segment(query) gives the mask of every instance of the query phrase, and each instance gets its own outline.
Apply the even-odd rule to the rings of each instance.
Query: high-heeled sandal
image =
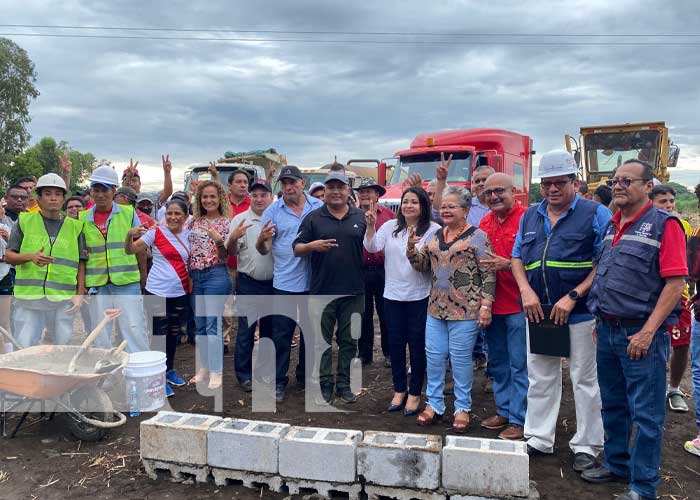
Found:
[[[468,412],[464,411],[460,411],[455,415],[452,426],[453,431],[457,433],[464,433],[468,430],[470,423],[470,417]],[[458,418],[463,414],[466,418]]]
[[[405,401],[403,414],[405,415],[403,416],[413,416],[418,414],[420,410],[421,402],[420,397],[417,397],[417,404],[414,408],[410,409],[407,407],[408,403],[408,399]]]
[[[423,427],[432,425],[442,420],[443,416],[444,415],[436,413],[434,409],[428,405],[417,417],[417,424]],[[432,412],[432,415],[429,413]]]

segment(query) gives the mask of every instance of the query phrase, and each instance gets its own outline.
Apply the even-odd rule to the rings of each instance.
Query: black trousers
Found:
[[[361,336],[358,342],[358,356],[364,363],[368,363],[373,360],[374,334],[374,308],[376,307],[377,314],[379,319],[381,340],[381,347],[384,357],[388,359],[390,351],[388,333],[385,321],[384,304],[383,291],[384,293],[385,272],[383,266],[372,266],[363,268],[363,272],[365,280],[365,305],[362,323]]]

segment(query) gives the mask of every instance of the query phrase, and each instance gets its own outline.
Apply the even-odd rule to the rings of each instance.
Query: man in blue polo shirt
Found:
[[[292,245],[298,233],[300,224],[307,214],[323,205],[322,201],[304,193],[305,179],[297,166],[287,165],[280,172],[278,179],[282,187],[282,198],[268,207],[263,214],[261,219],[262,229],[256,244],[257,251],[264,255],[272,253],[274,263],[273,282],[274,295],[303,295],[308,293],[310,282],[309,261],[304,257],[295,257]],[[292,336],[296,325],[295,320],[286,316],[273,316],[271,334],[276,353],[276,399],[279,403],[284,400],[288,378],[287,374],[289,367]],[[305,375],[305,346],[302,332],[298,364],[296,370],[297,383],[303,383]],[[298,318],[306,314],[304,310],[299,312]]]

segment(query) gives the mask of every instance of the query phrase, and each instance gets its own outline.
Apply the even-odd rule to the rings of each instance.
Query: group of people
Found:
[[[0,295],[14,295],[12,328],[22,347],[39,343],[43,325],[49,324],[56,343],[67,343],[72,335],[73,315],[81,310],[88,330],[106,309],[122,309],[116,321],[130,353],[150,349],[147,328],[166,337],[167,389],[187,383],[175,372],[175,351],[184,320],[194,318],[199,366],[191,382],[221,388],[226,334],[235,339],[234,371],[243,390],[252,391],[254,372],[253,346],[258,335],[274,344],[276,401],[285,401],[295,328],[305,324],[315,331],[301,330],[296,380],[318,384],[322,403],[357,401],[351,386],[351,368],[354,358],[367,365],[373,361],[376,309],[386,367],[392,368],[393,392],[386,410],[416,417],[419,426],[430,426],[446,415],[445,380],[449,365],[454,383],[453,431],[461,433],[470,429],[475,344],[485,337],[496,412],[479,424],[507,440],[526,440],[530,455],[552,454],[562,390],[562,357],[567,357],[576,408],[576,433],[570,441],[574,469],[589,483],[620,481],[630,484],[622,499],[656,498],[667,400],[672,411],[689,411],[679,384],[688,361],[691,335],[691,304],[687,281],[700,279],[685,250],[700,233],[692,234],[674,212],[672,188],[654,185],[652,168],[642,160],[629,160],[618,167],[604,189],[591,196],[581,184],[575,159],[566,151],[552,151],[542,156],[537,173],[544,201],[528,208],[516,202],[514,178],[482,164],[473,171],[471,190],[446,184],[450,158],[439,163],[434,181],[424,190],[419,178],[407,180],[396,215],[378,202],[386,190],[372,179],[363,179],[351,204],[351,183],[342,168],[330,171],[323,185],[306,192],[305,177],[296,166],[284,166],[277,175],[282,195],[276,200],[268,183],[251,180],[244,170],[233,172],[227,180],[228,193],[218,180],[199,182],[192,193],[172,192],[169,157],[162,158],[166,183],[155,204],[141,196],[137,167],[131,163],[120,182],[115,169],[104,164],[91,172],[89,192],[69,197],[66,181],[54,173],[10,187],[0,230]],[[264,296],[281,301],[296,300],[293,313],[268,315],[249,322],[248,315],[221,320],[231,297]],[[700,322],[692,321],[692,360],[697,422],[700,427]],[[700,437],[687,442],[684,449],[700,457]],[[96,342],[98,347],[112,346],[109,327]],[[337,343],[337,367],[333,370],[331,344]],[[353,317],[361,316],[359,335],[353,332]],[[152,295],[160,306],[143,308]],[[671,348],[671,377],[666,383]]]

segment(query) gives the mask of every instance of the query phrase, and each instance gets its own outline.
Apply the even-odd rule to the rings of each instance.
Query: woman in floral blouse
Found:
[[[479,331],[487,327],[491,321],[491,308],[495,292],[496,274],[481,265],[479,260],[492,249],[485,232],[467,223],[466,218],[471,206],[471,193],[459,187],[448,187],[443,195],[440,216],[445,225],[432,241],[417,250],[416,245],[421,239],[414,235],[409,236],[406,255],[416,271],[430,271],[432,281],[428,307],[425,338],[427,365],[427,390],[428,405],[418,417],[417,423],[422,426],[430,425],[442,418],[445,411],[444,391],[447,355],[449,355],[454,381],[455,405],[453,431],[464,432],[469,428],[469,413],[471,409],[472,369],[472,350]]]
[[[193,281],[193,294],[199,366],[196,374],[189,383],[202,383],[208,380],[208,388],[212,390],[220,388],[222,379],[223,365],[223,340],[219,318],[223,315],[225,303],[232,289],[230,278],[226,266],[227,252],[225,244],[229,232],[230,216],[230,207],[221,183],[212,181],[207,181],[198,185],[195,195],[189,238],[191,249],[189,264],[190,273]],[[210,299],[203,300],[200,296],[215,296]]]

